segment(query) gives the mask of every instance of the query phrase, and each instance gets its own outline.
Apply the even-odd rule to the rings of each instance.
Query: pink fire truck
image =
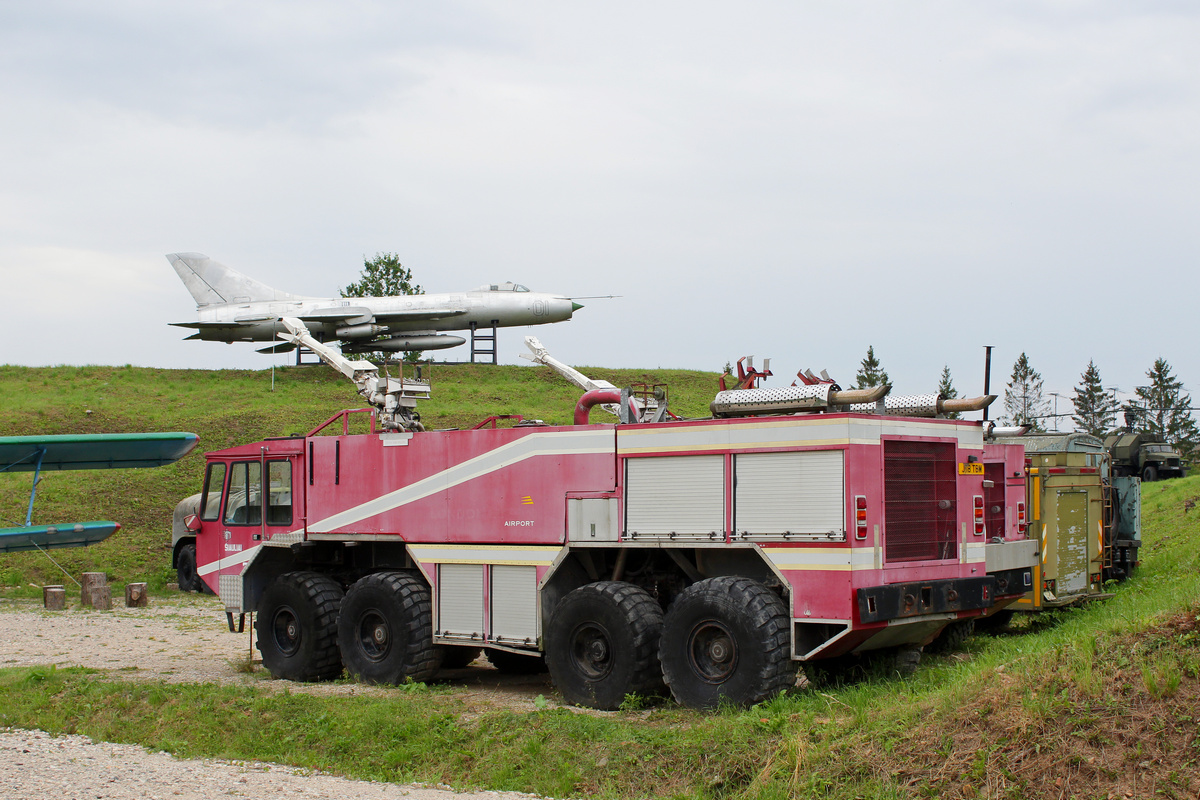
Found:
[[[935,396],[883,399],[886,389],[844,392],[827,382],[776,389],[747,388],[720,392],[709,419],[679,420],[619,390],[600,388],[584,394],[572,425],[552,426],[521,420],[513,427],[425,431],[412,407],[427,386],[379,377],[365,361],[341,364],[371,403],[369,433],[350,433],[348,410],[306,436],[266,440],[207,454],[207,475],[194,529],[199,575],[223,600],[230,619],[251,612],[264,665],[275,676],[297,680],[326,680],[347,672],[366,682],[391,683],[427,679],[460,654],[485,648],[499,665],[542,657],[565,701],[613,709],[629,694],[669,690],[680,703],[699,708],[759,702],[795,684],[798,664],[833,665],[846,655],[927,644],[947,625],[979,616],[1027,591],[1035,552],[1014,525],[990,529],[992,490],[984,485],[984,427],[978,422],[935,417],[948,410],[980,407],[981,400],[954,403]],[[597,423],[588,418],[591,405],[613,404],[622,421]]]

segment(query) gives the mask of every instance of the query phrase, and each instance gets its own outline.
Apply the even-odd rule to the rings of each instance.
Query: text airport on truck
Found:
[[[1029,589],[1037,545],[1018,529],[1015,507],[995,521],[985,516],[984,423],[942,416],[982,408],[993,398],[889,397],[889,387],[844,391],[827,379],[801,373],[799,385],[767,389],[756,385],[770,370],[741,372],[738,387],[719,392],[706,419],[680,420],[669,413],[665,396],[638,395],[559,370],[586,389],[570,426],[520,419],[506,429],[490,419],[471,430],[425,430],[414,407],[430,393],[427,382],[381,376],[369,362],[347,360],[294,324],[292,336],[353,380],[372,408],[339,413],[307,436],[266,440],[210,453],[202,497],[186,526],[194,535],[198,577],[219,594],[230,619],[252,612],[264,666],[275,676],[299,680],[329,679],[346,672],[366,682],[422,681],[483,648],[497,665],[545,663],[566,702],[613,709],[629,694],[669,690],[681,704],[702,708],[759,702],[794,684],[798,664],[812,677],[827,677],[856,653],[916,652],[944,629],[1016,600]],[[370,413],[369,433],[350,433],[350,418],[361,411]],[[596,404],[617,412],[618,422],[596,423],[589,418]]]

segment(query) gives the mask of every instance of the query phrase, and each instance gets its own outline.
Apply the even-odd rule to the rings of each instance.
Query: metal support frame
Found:
[[[486,363],[486,357],[491,356],[491,364],[498,364],[497,355],[497,332],[499,320],[493,319],[491,323],[491,334],[478,334],[478,323],[473,321],[470,323],[471,341],[471,363],[476,363],[476,355],[484,357],[479,363]]]
[[[33,479],[25,522],[26,527],[31,526],[32,511],[35,499],[37,486],[40,481],[40,476],[41,466],[46,450],[45,444],[37,448],[36,452],[36,459]],[[0,472],[4,472],[21,463],[28,460],[29,456],[0,468]]]

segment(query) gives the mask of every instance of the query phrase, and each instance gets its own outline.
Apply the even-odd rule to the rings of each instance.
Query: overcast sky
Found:
[[[166,323],[195,319],[195,305],[163,254],[198,251],[286,291],[329,297],[358,276],[364,255],[395,251],[428,292],[463,290],[503,279],[573,296],[619,294],[620,300],[591,300],[568,324],[500,331],[502,362],[517,363],[523,334],[535,332],[555,355],[577,365],[716,369],[742,355],[770,356],[780,386],[799,368],[826,369],[847,386],[871,344],[900,392],[932,391],[945,364],[962,394],[982,391],[983,345],[995,345],[993,386],[1002,385],[1022,350],[1052,390],[1068,396],[1091,358],[1107,384],[1131,393],[1157,356],[1165,357],[1190,391],[1200,385],[1196,259],[1200,245],[1200,6],[1190,2],[623,3],[503,2],[40,2],[0,2],[0,271],[3,281],[0,363],[264,368],[288,358],[256,355],[252,345],[187,341]],[[437,356],[468,357],[464,347]]]

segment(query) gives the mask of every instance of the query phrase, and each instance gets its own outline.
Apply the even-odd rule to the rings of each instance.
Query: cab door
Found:
[[[264,509],[262,528],[255,544],[283,537],[290,537],[299,542],[303,536],[303,526],[297,510],[301,505],[296,494],[301,484],[294,479],[299,469],[299,458],[295,456],[285,457],[269,457],[264,458],[263,469],[264,483],[263,487]]]

